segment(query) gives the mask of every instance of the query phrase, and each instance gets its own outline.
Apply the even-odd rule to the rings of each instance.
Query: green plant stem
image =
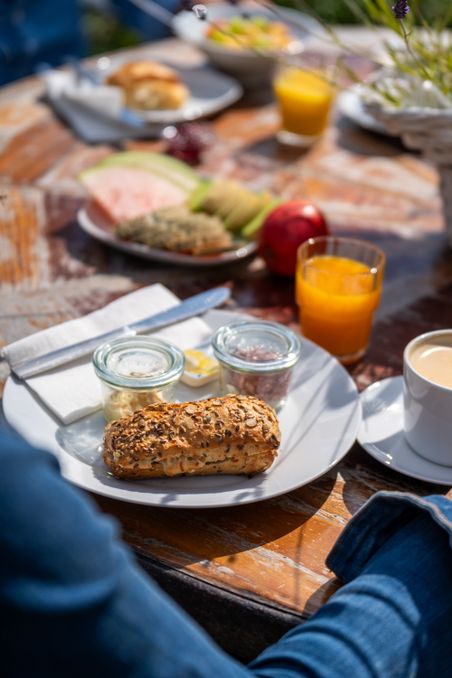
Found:
[[[402,34],[407,50],[414,62],[418,64],[425,78],[429,80],[430,77],[424,66],[423,62],[419,59],[418,55],[413,51],[409,38],[410,34],[406,29],[405,23],[401,18],[400,25]]]

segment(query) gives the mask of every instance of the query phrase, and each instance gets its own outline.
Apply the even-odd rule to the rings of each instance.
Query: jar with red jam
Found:
[[[293,370],[299,360],[301,351],[301,342],[299,336],[284,326],[277,323],[262,321],[245,321],[231,324],[218,329],[213,338],[212,344],[215,356],[220,364],[220,386],[222,394],[236,393],[255,396],[265,401],[277,410],[283,406],[288,396]]]

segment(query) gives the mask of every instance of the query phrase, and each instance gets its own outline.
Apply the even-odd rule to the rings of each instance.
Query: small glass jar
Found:
[[[244,321],[221,327],[215,334],[212,343],[215,356],[220,364],[220,387],[223,394],[236,393],[255,396],[265,401],[276,409],[280,409],[284,404],[288,394],[293,369],[300,357],[301,347],[300,338],[293,332],[282,325],[276,323],[263,321]]]
[[[94,369],[101,382],[104,414],[108,422],[128,415],[144,406],[161,402],[168,402],[172,399],[174,387],[181,378],[184,368],[184,357],[182,351],[166,341],[146,336],[124,337],[99,346],[94,353],[93,358]]]

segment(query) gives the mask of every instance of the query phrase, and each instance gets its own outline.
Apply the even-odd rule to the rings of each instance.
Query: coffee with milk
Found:
[[[412,367],[422,376],[438,385],[452,389],[452,332],[449,334],[444,334],[440,336],[434,336],[428,337],[423,341],[414,346],[409,356]]]

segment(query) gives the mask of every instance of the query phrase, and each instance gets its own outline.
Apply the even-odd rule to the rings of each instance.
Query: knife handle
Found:
[[[47,371],[92,353],[100,345],[121,337],[131,336],[152,330],[157,330],[204,313],[208,310],[217,307],[226,301],[230,295],[230,290],[225,287],[220,287],[195,295],[172,307],[142,320],[132,323],[126,326],[92,338],[52,351],[41,356],[23,361],[12,367],[12,371],[21,379],[25,379]]]
[[[80,342],[72,346],[57,349],[40,357],[31,359],[14,366],[11,370],[21,379],[25,379],[50,370],[61,365],[85,356],[93,352],[100,345],[121,337],[130,336],[134,336],[136,331],[126,326]]]

